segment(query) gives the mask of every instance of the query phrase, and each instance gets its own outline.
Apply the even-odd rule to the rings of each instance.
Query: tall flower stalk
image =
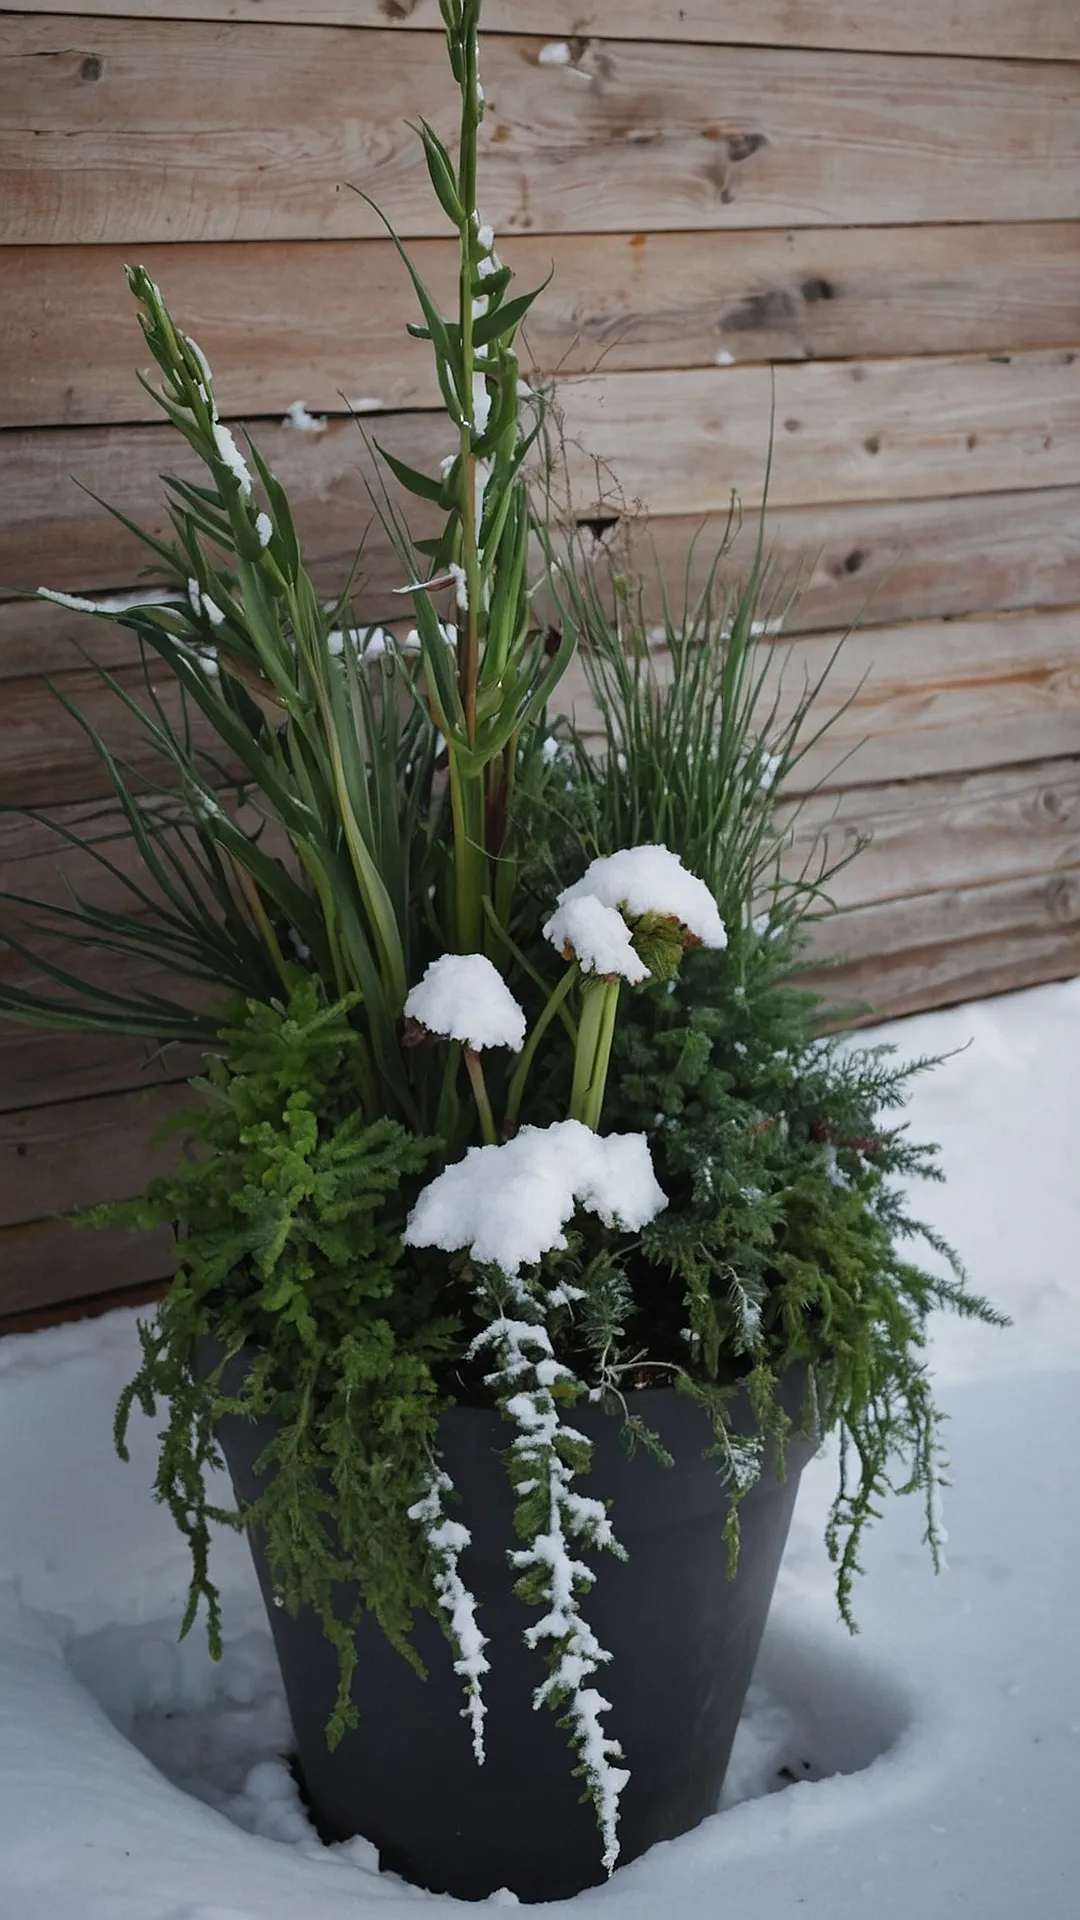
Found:
[[[440,0],[452,73],[461,97],[457,164],[428,122],[420,130],[430,181],[443,209],[457,230],[459,250],[457,319],[444,318],[399,239],[388,227],[412,279],[424,320],[409,331],[431,342],[441,391],[458,433],[458,450],[438,480],[377,449],[406,490],[441,507],[446,515],[441,536],[419,548],[431,559],[431,573],[413,587],[427,698],[433,721],[446,741],[453,827],[453,898],[449,945],[461,953],[497,945],[496,926],[508,917],[514,876],[504,846],[519,734],[540,714],[575,651],[576,626],[567,621],[555,656],[548,660],[530,630],[527,564],[531,519],[525,465],[541,427],[539,405],[527,430],[522,423],[516,333],[542,288],[508,298],[512,274],[497,258],[494,233],[477,206],[478,136],[484,113],[478,46],[481,0]],[[452,581],[458,632],[456,674],[452,671],[431,591]]]

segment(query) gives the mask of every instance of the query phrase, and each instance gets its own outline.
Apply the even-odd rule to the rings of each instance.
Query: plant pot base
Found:
[[[309,1610],[293,1618],[273,1601],[260,1541],[251,1542],[280,1661],[306,1794],[318,1831],[333,1841],[361,1834],[378,1847],[382,1866],[433,1892],[478,1901],[507,1886],[524,1902],[559,1900],[604,1881],[599,1832],[564,1731],[549,1708],[532,1709],[532,1693],[547,1675],[545,1660],[521,1642],[531,1614],[514,1595],[505,1551],[513,1539],[511,1496],[502,1459],[511,1431],[493,1412],[456,1407],[440,1423],[443,1461],[463,1499],[455,1511],[473,1533],[460,1567],[477,1598],[492,1671],[484,1678],[486,1764],[477,1766],[450,1648],[435,1620],[421,1615],[412,1638],[429,1676],[423,1680],[387,1642],[370,1615],[359,1623],[354,1691],[360,1721],[331,1752],[324,1734],[337,1686],[337,1658]],[[582,1609],[612,1659],[594,1681],[611,1704],[604,1726],[621,1741],[631,1776],[620,1806],[620,1865],[693,1828],[715,1810],[761,1638],[793,1508],[799,1474],[816,1443],[793,1438],[783,1482],[770,1465],[741,1506],[742,1543],[737,1574],[729,1580],[722,1532],[728,1500],[714,1463],[701,1459],[710,1434],[701,1411],[671,1390],[649,1390],[634,1398],[677,1462],[667,1469],[641,1450],[629,1461],[615,1420],[594,1407],[574,1408],[574,1420],[595,1442],[594,1464],[581,1489],[611,1500],[614,1527],[630,1558],[595,1555],[597,1580]],[[250,1501],[260,1489],[252,1468],[273,1429],[229,1419],[219,1433],[237,1493]]]

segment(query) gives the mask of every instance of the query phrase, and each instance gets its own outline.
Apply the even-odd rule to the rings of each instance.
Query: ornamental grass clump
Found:
[[[400,563],[405,632],[358,625],[350,579],[330,605],[314,588],[285,492],[257,448],[222,423],[212,369],[141,267],[128,273],[159,382],[144,382],[202,472],[164,476],[170,537],[135,530],[167,588],[118,613],[56,593],[129,631],[145,663],[142,695],[96,669],[141,732],[157,775],[142,787],[74,705],[115,796],[115,823],[99,837],[47,822],[126,906],[73,889],[63,906],[7,892],[7,945],[32,960],[42,939],[69,943],[70,965],[38,955],[43,990],[0,987],[0,1011],[19,1021],[194,1044],[206,1054],[191,1103],[169,1123],[189,1151],[138,1199],[94,1211],[93,1220],[177,1227],[175,1280],[140,1334],[142,1362],[117,1411],[121,1453],[133,1409],[165,1414],[155,1491],[191,1543],[192,1579],[183,1632],[203,1609],[218,1653],[221,1611],[209,1564],[214,1521],[260,1536],[277,1605],[315,1610],[339,1660],[330,1742],[354,1722],[355,1629],[366,1612],[413,1665],[412,1622],[425,1609],[443,1625],[477,1761],[484,1760],[486,1637],[470,1578],[470,1534],[439,1448],[439,1417],[457,1401],[497,1408],[505,1419],[516,1536],[506,1542],[527,1641],[548,1659],[533,1703],[559,1714],[614,1866],[620,1797],[633,1762],[606,1728],[605,1652],[588,1620],[597,1554],[621,1554],[617,1515],[582,1487],[593,1446],[574,1423],[574,1404],[599,1401],[655,1459],[670,1459],[633,1404],[635,1386],[666,1381],[701,1405],[705,1438],[730,1491],[728,1537],[734,1564],[740,1502],[792,1430],[780,1384],[797,1367],[806,1381],[801,1427],[841,1433],[846,1471],[829,1531],[846,1612],[861,1530],[891,1482],[922,1492],[934,1552],[941,1451],[923,1352],[932,1307],[991,1316],[962,1283],[913,1266],[902,1249],[916,1232],[897,1179],[937,1169],[882,1113],[901,1104],[910,1071],[820,1037],[814,1000],[797,983],[802,929],[826,898],[828,857],[792,876],[779,792],[813,730],[813,688],[783,721],[765,694],[772,650],[760,640],[761,551],[734,602],[715,587],[666,623],[668,683],[656,683],[633,589],[595,576],[574,545],[557,542],[536,493],[545,407],[521,387],[515,341],[537,293],[516,294],[477,202],[479,0],[439,0],[461,116],[454,156],[425,122],[419,132],[432,186],[458,240],[458,304],[443,316],[400,242],[456,445],[433,475],[376,446],[373,493]],[[272,1419],[256,1499],[225,1509],[214,1494],[220,1423]],[[580,643],[606,735],[601,754],[557,713],[560,683]],[[122,963],[154,957],[174,991],[124,988]],[[401,489],[442,516],[434,539],[411,539]],[[116,956],[113,986],[79,972],[79,952]],[[541,630],[531,612],[539,584],[557,616]],[[749,1435],[733,1419],[738,1395],[754,1408]]]

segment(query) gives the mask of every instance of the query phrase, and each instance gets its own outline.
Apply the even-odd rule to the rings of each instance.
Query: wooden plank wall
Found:
[[[701,522],[700,565],[722,532],[733,487],[747,522],[727,571],[741,572],[754,536],[774,393],[776,438],[768,533],[778,580],[800,575],[787,671],[814,673],[850,620],[861,620],[831,683],[843,764],[815,755],[804,778],[827,776],[803,830],[830,817],[837,840],[871,831],[872,847],[843,877],[829,943],[842,957],[835,986],[895,1013],[1067,974],[1080,962],[1080,8],[1071,0],[487,0],[483,198],[506,258],[531,282],[556,268],[526,343],[538,370],[560,376],[578,510],[612,543],[612,472],[626,501],[647,503],[659,563],[674,580]],[[425,348],[403,337],[410,295],[392,248],[349,182],[373,194],[414,245],[422,272],[445,294],[454,267],[405,118],[453,130],[434,0],[13,0],[0,13],[0,583],[26,593],[41,581],[81,594],[128,590],[142,561],[134,542],[73,481],[160,526],[159,468],[182,464],[133,375],[143,356],[122,263],[142,258],[214,364],[224,413],[252,425],[294,498],[319,581],[339,584],[368,518],[358,437],[341,396],[363,403],[389,447],[428,462],[446,443]],[[71,1234],[51,1214],[136,1188],[155,1164],[147,1133],[187,1063],[144,1060],[140,1047],[14,1028],[0,1034],[0,1316],[154,1283],[168,1268],[164,1243]],[[43,678],[104,721],[109,704],[75,649],[92,631],[85,617],[18,599],[0,605],[0,802],[49,806],[81,824],[104,807],[102,772]],[[52,891],[62,882],[45,834],[0,818],[4,884]],[[394,560],[376,534],[366,548],[363,613],[377,620],[396,611]],[[125,637],[93,626],[93,641],[126,686],[138,681]],[[281,418],[295,399],[327,417],[321,434],[286,431]],[[133,729],[113,714],[112,736],[139,757]]]

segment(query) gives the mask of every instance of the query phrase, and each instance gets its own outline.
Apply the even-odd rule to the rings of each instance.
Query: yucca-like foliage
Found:
[[[410,331],[429,343],[459,448],[440,474],[427,475],[376,449],[394,483],[442,510],[440,536],[415,545],[385,483],[374,494],[402,564],[402,604],[414,622],[405,638],[356,628],[349,587],[327,607],[311,584],[286,495],[250,439],[246,455],[220,417],[211,371],[201,350],[175,323],[158,288],[141,267],[128,274],[161,383],[142,382],[203,467],[202,482],[165,475],[173,539],[161,541],[134,527],[176,598],[100,615],[133,632],[148,664],[141,700],[100,669],[104,681],[138,721],[161,767],[159,805],[147,807],[105,742],[69,702],[102,761],[142,866],[130,879],[94,837],[55,827],[129,894],[130,910],[110,913],[77,896],[63,908],[8,893],[3,898],[31,919],[5,936],[30,958],[40,936],[164,960],[177,977],[206,984],[209,1003],[113,993],[52,962],[43,965],[62,995],[0,988],[0,1009],[17,1020],[143,1034],[155,1040],[211,1041],[220,1024],[213,988],[262,998],[289,989],[297,954],[320,975],[331,999],[354,995],[358,1091],[370,1118],[388,1111],[421,1128],[437,1118],[449,1146],[470,1126],[458,1116],[459,1048],[438,1055],[403,1044],[401,1017],[408,988],[434,953],[490,951],[505,960],[515,867],[505,844],[507,811],[521,735],[536,725],[576,646],[571,622],[550,655],[530,623],[527,570],[530,511],[524,464],[539,429],[539,406],[523,421],[514,337],[537,294],[514,294],[476,203],[477,132],[483,110],[477,67],[479,0],[447,0],[442,13],[462,110],[457,164],[426,122],[419,129],[433,190],[457,233],[460,265],[457,313],[444,318],[397,239],[423,315]],[[150,660],[164,661],[180,689],[182,721],[175,725],[155,692]],[[236,804],[223,803],[222,784],[232,780]]]

